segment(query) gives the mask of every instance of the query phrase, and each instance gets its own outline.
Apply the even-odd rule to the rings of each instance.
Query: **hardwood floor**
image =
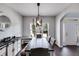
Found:
[[[77,46],[66,46],[62,48],[59,48],[59,47],[55,45],[54,47],[53,56],[79,56],[79,47]]]
[[[50,56],[79,56],[79,47],[77,46],[66,46],[62,48],[60,48],[56,45],[54,44],[53,48],[55,48],[53,49],[55,50],[50,52]],[[28,53],[27,52],[27,54],[28,54]],[[20,56],[20,55],[19,54],[19,56]]]

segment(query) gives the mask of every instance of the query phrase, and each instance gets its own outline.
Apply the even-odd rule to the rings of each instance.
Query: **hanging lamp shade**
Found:
[[[37,3],[38,11],[38,16],[36,18],[36,26],[42,26],[42,19],[40,17],[39,13],[39,9],[40,3]]]

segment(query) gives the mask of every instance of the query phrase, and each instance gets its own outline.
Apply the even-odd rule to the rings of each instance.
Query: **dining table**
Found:
[[[36,48],[45,48],[49,50],[53,49],[52,48],[50,44],[49,43],[46,38],[32,38],[32,39],[26,46],[26,50],[30,50]]]
[[[28,52],[27,53],[28,55],[28,53],[31,49],[40,48],[49,49],[47,50],[52,51],[53,50],[47,39],[48,38],[34,38],[36,37],[32,38],[32,40],[30,40],[28,44],[27,44],[23,50],[24,51]]]

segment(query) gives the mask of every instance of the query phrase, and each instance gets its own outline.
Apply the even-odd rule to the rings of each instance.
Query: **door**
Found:
[[[73,22],[66,22],[65,25],[64,29],[65,27],[65,45],[76,45],[77,43],[77,23]]]

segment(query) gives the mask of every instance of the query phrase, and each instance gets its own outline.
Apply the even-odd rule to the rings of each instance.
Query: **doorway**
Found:
[[[62,38],[62,42],[63,46],[68,45],[78,45],[79,47],[79,21],[75,19],[69,19],[65,21],[63,21],[62,26],[63,31],[62,32],[62,36],[63,34]]]

